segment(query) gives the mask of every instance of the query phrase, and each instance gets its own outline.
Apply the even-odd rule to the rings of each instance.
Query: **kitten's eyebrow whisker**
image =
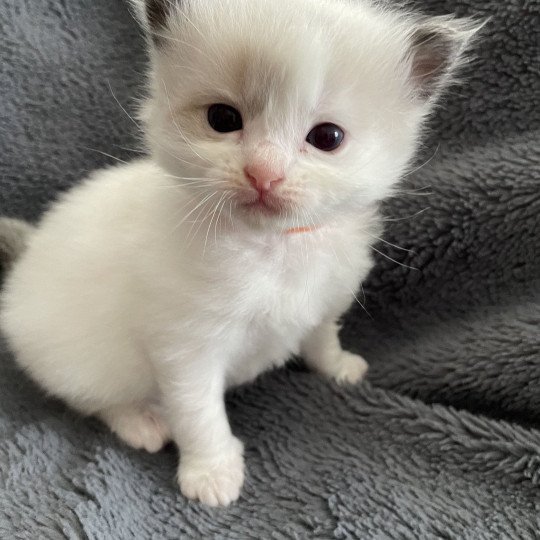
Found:
[[[204,76],[205,75],[203,71],[195,69],[194,67],[186,65],[178,64],[174,64],[174,66],[176,69],[185,70],[190,70],[195,74]]]
[[[208,45],[208,39],[193,22],[188,16],[185,12],[184,10],[180,10],[179,12],[184,18],[195,30],[203,39]],[[172,0],[168,0],[169,4],[173,7],[173,3]]]

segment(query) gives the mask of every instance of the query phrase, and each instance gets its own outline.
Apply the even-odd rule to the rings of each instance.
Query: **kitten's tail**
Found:
[[[17,219],[4,217],[0,219],[0,275],[5,274],[26,248],[28,240],[35,227],[29,223],[25,221]]]

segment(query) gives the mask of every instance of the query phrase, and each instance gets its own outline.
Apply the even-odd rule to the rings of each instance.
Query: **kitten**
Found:
[[[216,1],[133,0],[148,35],[150,56],[149,95],[141,113],[151,157],[97,172],[54,205],[25,241],[19,240],[21,255],[8,276],[2,300],[1,326],[21,366],[44,388],[83,414],[99,416],[127,444],[155,453],[170,439],[180,447],[179,484],[184,495],[211,505],[226,505],[238,498],[244,477],[243,445],[231,432],[224,405],[225,389],[250,381],[266,369],[283,364],[292,354],[301,354],[310,367],[342,383],[356,383],[367,370],[365,360],[340,348],[337,320],[348,307],[359,284],[372,266],[369,246],[379,230],[377,207],[410,163],[424,121],[453,72],[476,29],[472,22],[448,17],[426,18],[392,11],[358,0],[225,0]]]

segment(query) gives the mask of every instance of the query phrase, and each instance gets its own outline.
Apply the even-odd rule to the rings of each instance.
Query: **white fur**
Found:
[[[359,3],[319,0],[223,0],[219,2],[191,2],[191,9],[173,13],[161,47],[152,47],[151,90],[143,115],[152,158],[97,172],[61,199],[44,217],[6,283],[0,322],[18,361],[41,386],[82,413],[99,415],[128,444],[155,452],[171,437],[180,447],[179,485],[185,495],[212,505],[229,503],[238,497],[243,480],[242,444],[231,434],[223,401],[224,388],[248,382],[265,370],[282,364],[291,354],[302,353],[311,367],[342,382],[358,382],[368,367],[362,358],[341,350],[336,323],[371,266],[369,246],[378,232],[375,203],[386,195],[411,158],[422,121],[431,105],[414,97],[408,42],[412,21]],[[270,217],[241,207],[254,193],[241,172],[245,164],[254,159],[278,162],[286,174],[279,195],[286,211]],[[213,132],[204,118],[207,105],[226,101],[243,112],[244,131],[225,135]],[[321,121],[332,121],[346,129],[345,144],[335,152],[324,153],[304,143],[308,130]],[[289,234],[287,228],[314,225],[312,232]]]

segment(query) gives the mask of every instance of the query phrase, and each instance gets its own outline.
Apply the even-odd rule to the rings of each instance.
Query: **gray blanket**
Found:
[[[388,222],[383,242],[375,245],[377,264],[364,287],[366,310],[355,305],[344,319],[343,338],[346,347],[364,354],[372,366],[367,382],[355,388],[341,389],[299,367],[274,372],[230,396],[228,404],[234,431],[246,442],[247,480],[240,500],[227,509],[210,509],[183,499],[173,481],[178,456],[172,447],[153,456],[124,446],[96,420],[81,418],[37,389],[16,367],[9,352],[0,353],[0,535],[1,539],[290,538],[431,538],[464,539],[539,538],[540,512],[540,93],[539,70],[540,0],[424,0],[419,7],[432,13],[491,16],[473,62],[463,71],[464,85],[452,89],[433,121],[415,171],[405,178],[401,192],[383,207]],[[0,214],[36,219],[53,198],[95,168],[118,159],[130,160],[140,146],[133,125],[116,102],[133,112],[146,59],[140,32],[121,0],[1,0],[0,5]]]

